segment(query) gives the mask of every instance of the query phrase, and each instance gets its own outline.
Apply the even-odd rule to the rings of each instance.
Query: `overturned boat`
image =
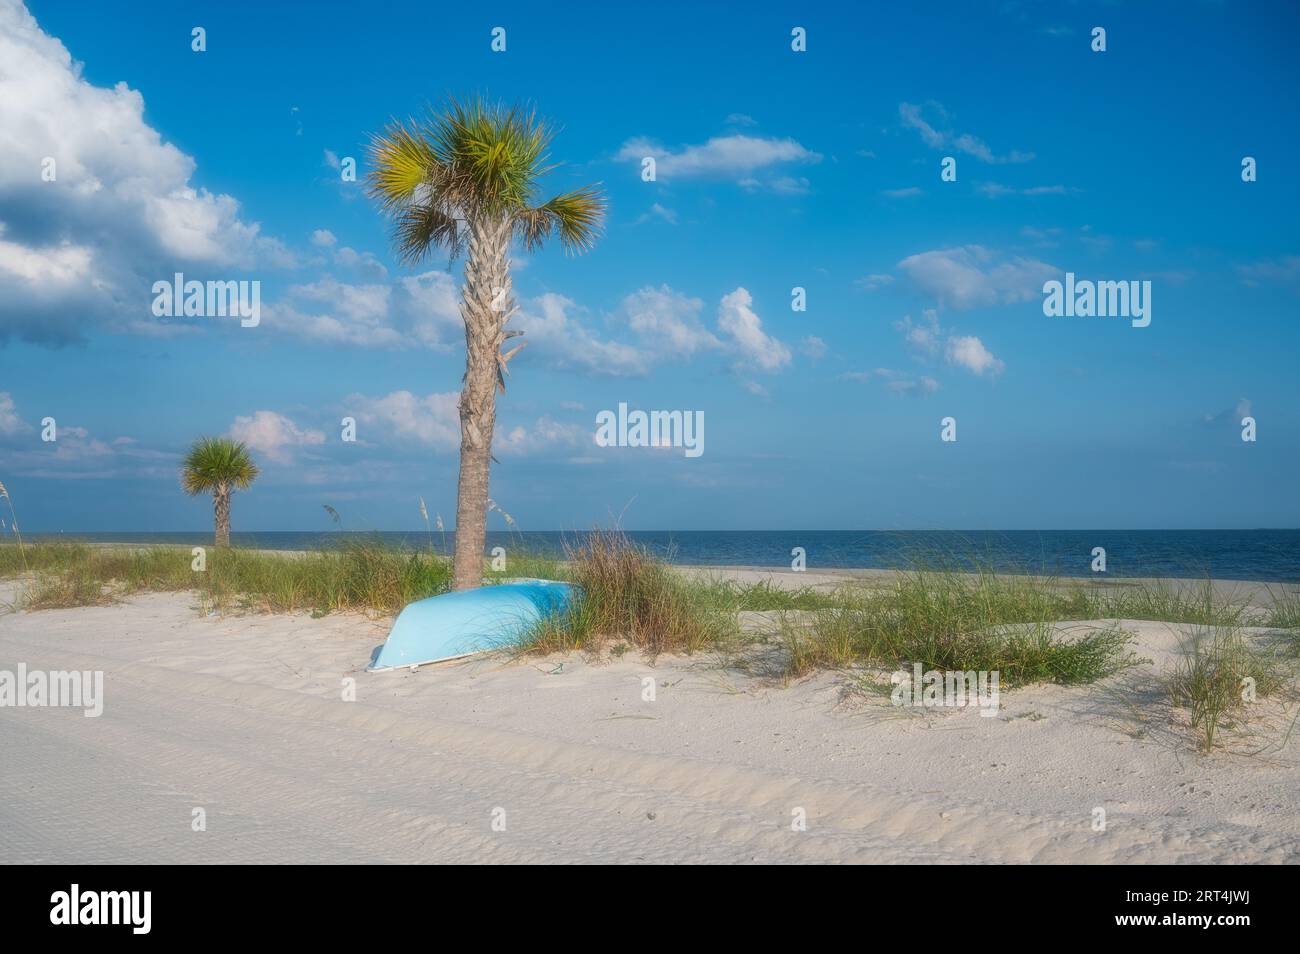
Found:
[[[399,614],[384,644],[376,649],[367,671],[376,672],[440,662],[510,645],[548,618],[565,612],[574,604],[578,590],[573,584],[557,581],[526,579],[468,590],[451,592],[410,603]]]

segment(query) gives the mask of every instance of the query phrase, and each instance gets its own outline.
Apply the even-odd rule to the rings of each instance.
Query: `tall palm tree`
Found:
[[[230,504],[233,491],[247,489],[259,475],[259,469],[252,459],[244,443],[224,437],[202,437],[193,444],[185,457],[181,472],[181,485],[190,496],[211,492],[214,499],[215,540],[216,546],[230,546]]]
[[[451,100],[442,111],[431,111],[425,119],[390,123],[369,145],[369,191],[393,221],[395,253],[408,265],[420,262],[435,248],[446,250],[451,258],[467,253],[460,309],[466,332],[466,369],[459,404],[461,439],[455,546],[454,587],[463,590],[480,585],[485,544],[489,473],[497,391],[504,393],[508,361],[523,347],[522,343],[503,353],[502,344],[523,332],[504,328],[518,308],[511,294],[510,249],[516,239],[532,252],[554,233],[568,252],[581,254],[596,242],[605,208],[604,196],[595,184],[536,202],[537,183],[550,169],[546,155],[555,130],[532,112],[474,99]]]

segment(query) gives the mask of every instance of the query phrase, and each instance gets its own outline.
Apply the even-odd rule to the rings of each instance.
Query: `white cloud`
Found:
[[[901,188],[882,190],[881,195],[887,198],[906,198],[918,196],[924,194],[923,190],[918,187],[905,187]]]
[[[530,428],[520,425],[509,428],[498,428],[493,443],[495,454],[518,456],[547,452],[554,449],[563,450],[594,444],[594,431],[577,425],[558,422],[548,416],[543,416]]]
[[[336,236],[330,231],[325,229],[315,229],[311,236],[311,242],[314,246],[327,248],[332,247],[336,244],[337,240]]]
[[[970,336],[952,336],[946,341],[945,356],[949,364],[964,368],[981,377],[987,373],[994,376],[1002,372],[1005,367],[1004,363],[989,352],[978,337]]]
[[[340,247],[335,252],[333,258],[335,263],[343,267],[355,270],[371,280],[382,280],[387,277],[388,269],[370,252],[358,252],[349,247]]]
[[[670,357],[689,357],[699,351],[720,348],[720,340],[702,325],[699,316],[704,304],[701,300],[683,295],[664,285],[658,288],[646,287],[625,297],[621,303],[620,312],[630,328],[661,354]]]
[[[144,120],[144,97],[121,81],[111,88],[91,85],[60,41],[44,32],[19,0],[0,0],[0,187],[0,206],[7,226],[0,248],[0,341],[11,335],[56,344],[79,338],[87,324],[98,322],[119,328],[148,323],[151,281],[178,270],[200,271],[248,269],[255,266],[292,267],[296,260],[279,241],[261,236],[259,225],[243,220],[237,199],[191,186],[195,161],[167,142]],[[55,181],[42,179],[49,159],[54,161]]]
[[[616,155],[617,160],[640,162],[646,156],[655,157],[657,179],[750,177],[760,170],[782,163],[815,163],[821,160],[821,155],[809,150],[793,139],[759,137],[736,133],[712,138],[703,144],[687,145],[674,150],[662,146],[647,138],[636,138],[625,142]]]
[[[9,392],[0,392],[0,436],[12,436],[29,431],[31,427],[21,419],[17,413],[15,402]]]
[[[327,277],[315,282],[291,286],[280,300],[263,307],[263,327],[322,344],[342,344],[371,348],[394,349],[415,345],[446,352],[463,341],[463,325],[459,310],[459,295],[454,278],[448,272],[432,271],[387,284],[376,283],[354,284]]]
[[[894,323],[894,328],[903,335],[906,347],[915,355],[930,360],[936,360],[942,355],[949,365],[960,367],[980,376],[987,374],[994,377],[1005,369],[1004,363],[990,352],[978,337],[954,335],[944,330],[939,323],[937,311],[926,308],[920,321],[914,321],[910,315]]]
[[[894,323],[894,328],[903,334],[905,343],[912,350],[926,357],[935,357],[941,348],[942,331],[939,325],[937,314],[933,309],[925,309],[921,322],[914,322],[910,315]]]
[[[638,348],[627,344],[601,339],[576,317],[577,307],[573,301],[561,295],[548,292],[521,305],[519,316],[511,321],[512,326],[524,332],[530,355],[541,355],[551,367],[576,370],[594,374],[616,376],[645,374],[651,363],[651,357]]]
[[[602,336],[575,301],[553,291],[522,301],[509,326],[524,335],[511,343],[527,345],[512,369],[537,360],[554,369],[612,376],[641,376],[662,362],[690,359],[708,353],[733,356],[738,367],[767,371],[778,370],[790,362],[790,348],[765,333],[745,289],[739,288],[721,300],[716,328],[707,327],[701,319],[704,302],[664,286],[647,286],[624,297],[605,322],[630,341]],[[464,334],[456,280],[447,272],[433,271],[387,283],[346,283],[331,277],[289,287],[280,300],[263,307],[262,327],[320,344],[383,349],[422,347],[441,352],[461,348]]]
[[[371,427],[377,428],[388,438],[400,438],[440,450],[456,450],[460,443],[460,430],[457,392],[433,393],[421,397],[403,389],[379,398],[372,398],[357,394],[350,396],[345,403],[345,409],[359,422],[358,437]]]
[[[243,442],[251,449],[260,453],[273,462],[284,464],[291,462],[295,449],[325,444],[325,434],[319,430],[299,428],[290,418],[269,410],[258,410],[251,416],[237,416],[229,429],[230,437]]]
[[[935,149],[948,148],[971,155],[984,162],[992,164],[1029,162],[1034,158],[1034,154],[1015,151],[1000,157],[994,154],[990,147],[977,137],[968,133],[958,133],[938,128],[925,118],[923,106],[904,102],[899,104],[899,116],[903,126],[917,131],[925,144]],[[940,103],[929,103],[930,111],[937,114],[934,123],[946,125],[948,116]]]
[[[926,252],[904,258],[897,265],[921,291],[934,297],[943,306],[961,309],[1031,300],[1041,295],[1042,282],[1060,274],[1060,269],[1037,260],[1014,256],[1004,256],[980,246],[967,246]]]
[[[359,421],[358,435],[367,434],[378,443],[430,448],[437,452],[455,452],[460,447],[459,395],[455,392],[433,393],[421,396],[402,389],[378,398],[355,394],[348,398],[344,406]],[[498,455],[521,456],[555,451],[566,453],[594,442],[594,431],[579,425],[561,422],[544,415],[530,426],[518,425],[510,426],[498,420],[493,439],[493,452]]]
[[[734,347],[740,356],[741,364],[770,372],[779,370],[791,361],[791,352],[787,346],[763,332],[761,320],[752,308],[752,297],[745,288],[739,287],[722,298],[718,313],[718,324],[721,331],[732,339]]]

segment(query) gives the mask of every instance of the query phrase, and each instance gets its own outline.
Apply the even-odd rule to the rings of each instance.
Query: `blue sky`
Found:
[[[1297,527],[1300,458],[1300,222],[1297,9],[1292,3],[938,3],[849,10],[837,4],[749,4],[743,17],[700,4],[615,8],[602,4],[393,5],[315,4],[310,15],[254,2],[78,4],[0,0],[0,471],[29,531],[200,529],[211,523],[211,502],[184,497],[175,476],[180,453],[197,434],[233,433],[251,444],[264,476],[234,503],[234,529],[329,529],[322,503],[336,507],[351,530],[419,527],[417,495],[449,520],[455,508],[455,401],[464,359],[454,306],[460,264],[398,265],[376,206],[338,172],[392,116],[405,117],[451,93],[530,101],[560,126],[548,192],[601,181],[611,202],[605,236],[588,256],[516,255],[517,326],[528,340],[500,406],[492,497],[526,529],[582,529],[620,516],[629,529]],[[260,280],[263,316],[255,329],[228,319],[156,320],[150,285],[180,270],[188,279]],[[704,411],[706,453],[594,445],[595,414],[618,406]],[[1152,322],[1044,316],[1042,283],[1069,271],[1086,279],[1151,281]],[[957,418],[957,442],[940,442],[940,418]],[[358,442],[340,440],[341,417],[358,419]],[[1243,415],[1257,418],[1258,441],[1240,440]],[[642,156],[656,157],[657,181],[641,181]],[[1242,157],[1257,159],[1258,181],[1242,182]],[[44,417],[58,421],[58,441],[40,441]],[[1092,27],[1106,28],[1106,52],[1090,50]],[[957,181],[940,181],[943,157],[956,158]],[[793,287],[807,289],[807,311],[791,311]],[[807,52],[791,50],[793,27],[807,30]],[[506,29],[506,52],[489,48],[495,26]],[[191,50],[193,27],[205,28],[207,51]]]

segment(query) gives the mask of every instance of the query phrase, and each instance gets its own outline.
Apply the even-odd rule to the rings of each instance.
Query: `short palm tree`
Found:
[[[568,252],[583,253],[595,243],[605,208],[604,196],[594,184],[537,203],[536,192],[540,178],[551,169],[546,154],[555,130],[533,112],[474,99],[449,101],[443,111],[431,111],[425,120],[393,121],[369,146],[369,190],[393,221],[395,253],[407,264],[418,263],[436,248],[445,250],[452,260],[464,251],[467,255],[460,308],[466,335],[466,369],[459,404],[461,443],[455,542],[454,588],[469,589],[481,583],[489,495],[488,488],[497,391],[504,393],[508,360],[524,346],[520,344],[503,353],[502,344],[523,332],[504,328],[517,309],[511,293],[510,248],[516,240],[531,252],[554,233]]]
[[[259,475],[259,469],[252,459],[244,443],[224,437],[202,437],[193,444],[185,457],[181,472],[181,485],[189,495],[212,492],[214,500],[215,542],[217,546],[230,546],[230,510],[231,496],[236,489],[246,490]]]

